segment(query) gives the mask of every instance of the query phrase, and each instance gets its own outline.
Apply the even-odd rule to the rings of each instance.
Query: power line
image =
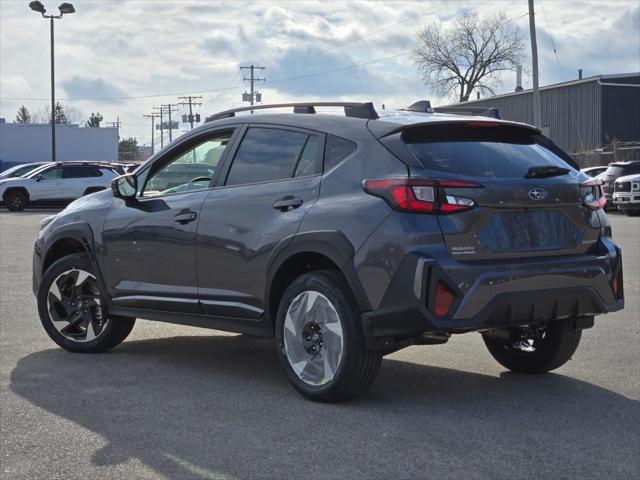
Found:
[[[404,52],[389,56],[370,60],[365,62],[358,63],[332,69],[324,71],[315,72],[307,74],[291,77],[283,78],[264,82],[267,84],[272,84],[295,80],[332,73],[359,67],[392,59],[408,55],[412,53],[412,51],[406,51]]]
[[[562,82],[564,78],[556,47],[555,42],[551,33],[551,29],[542,0],[540,0],[540,3],[547,28],[549,37],[551,41],[558,69],[559,77]],[[584,145],[582,133],[579,126],[575,113],[571,99],[570,95],[567,96],[568,101],[570,114],[575,126],[578,139],[581,145]]]

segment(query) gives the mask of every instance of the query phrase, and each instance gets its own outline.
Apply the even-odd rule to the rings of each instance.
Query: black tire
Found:
[[[509,370],[520,373],[544,373],[559,368],[572,358],[580,342],[582,330],[575,328],[573,319],[547,322],[544,338],[538,340],[534,340],[533,344],[535,351],[528,352],[514,347],[513,344],[493,337],[489,334],[483,334],[483,339],[490,353],[496,361]]]
[[[104,321],[103,326],[92,340],[88,341],[79,339],[81,331],[77,341],[62,333],[54,325],[53,314],[49,299],[53,282],[69,271],[83,271],[95,276],[93,265],[86,255],[74,254],[62,258],[52,264],[44,274],[37,295],[38,311],[43,326],[50,338],[61,347],[69,351],[84,353],[99,353],[107,351],[115,347],[125,340],[131,331],[135,323],[135,318],[112,316],[105,316],[96,322]],[[103,299],[103,294],[96,285],[96,295]],[[106,304],[102,300],[101,305]]]
[[[289,381],[301,394],[312,401],[325,402],[338,402],[352,398],[366,391],[373,383],[381,367],[382,357],[379,353],[369,352],[366,348],[361,323],[360,314],[346,281],[337,273],[332,271],[317,271],[300,276],[287,288],[280,302],[276,319],[276,334],[278,357]],[[302,380],[294,370],[288,357],[285,345],[285,319],[293,301],[305,292],[318,292],[330,301],[336,312],[342,329],[341,356],[332,379],[319,385],[312,385]]]
[[[4,198],[4,202],[7,207],[10,211],[22,211],[28,205],[29,201],[27,195],[23,192],[19,190],[14,190],[7,193]]]

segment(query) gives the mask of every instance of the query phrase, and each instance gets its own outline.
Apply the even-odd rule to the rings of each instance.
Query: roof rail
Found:
[[[232,109],[217,113],[206,118],[205,122],[226,118],[233,117],[239,112],[268,109],[289,107],[293,107],[293,113],[300,114],[312,114],[316,113],[315,107],[344,107],[345,116],[350,117],[368,119],[375,119],[380,118],[371,102],[299,102],[297,103],[286,103],[248,106]]]
[[[481,107],[455,106],[451,107],[437,107],[432,110],[438,113],[444,113],[461,115],[478,116],[482,116],[489,117],[497,119],[501,119],[501,117],[498,109],[494,107],[487,108]]]

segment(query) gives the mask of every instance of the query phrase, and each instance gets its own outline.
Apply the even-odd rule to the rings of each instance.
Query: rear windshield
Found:
[[[523,178],[530,167],[547,166],[555,166],[572,169],[573,165],[567,162],[549,148],[541,145],[542,137],[517,127],[503,126],[486,127],[462,125],[435,125],[420,129],[404,131],[403,138],[409,150],[426,169],[478,177],[503,178]]]

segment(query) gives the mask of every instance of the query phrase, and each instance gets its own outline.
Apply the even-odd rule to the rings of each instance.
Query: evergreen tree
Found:
[[[88,121],[86,123],[86,127],[96,127],[96,128],[100,127],[100,123],[103,121],[103,117],[99,112],[95,113],[92,112],[90,117]]]
[[[32,116],[28,109],[23,105],[18,109],[17,114],[15,119],[15,123],[24,124],[32,123],[31,122]]]

